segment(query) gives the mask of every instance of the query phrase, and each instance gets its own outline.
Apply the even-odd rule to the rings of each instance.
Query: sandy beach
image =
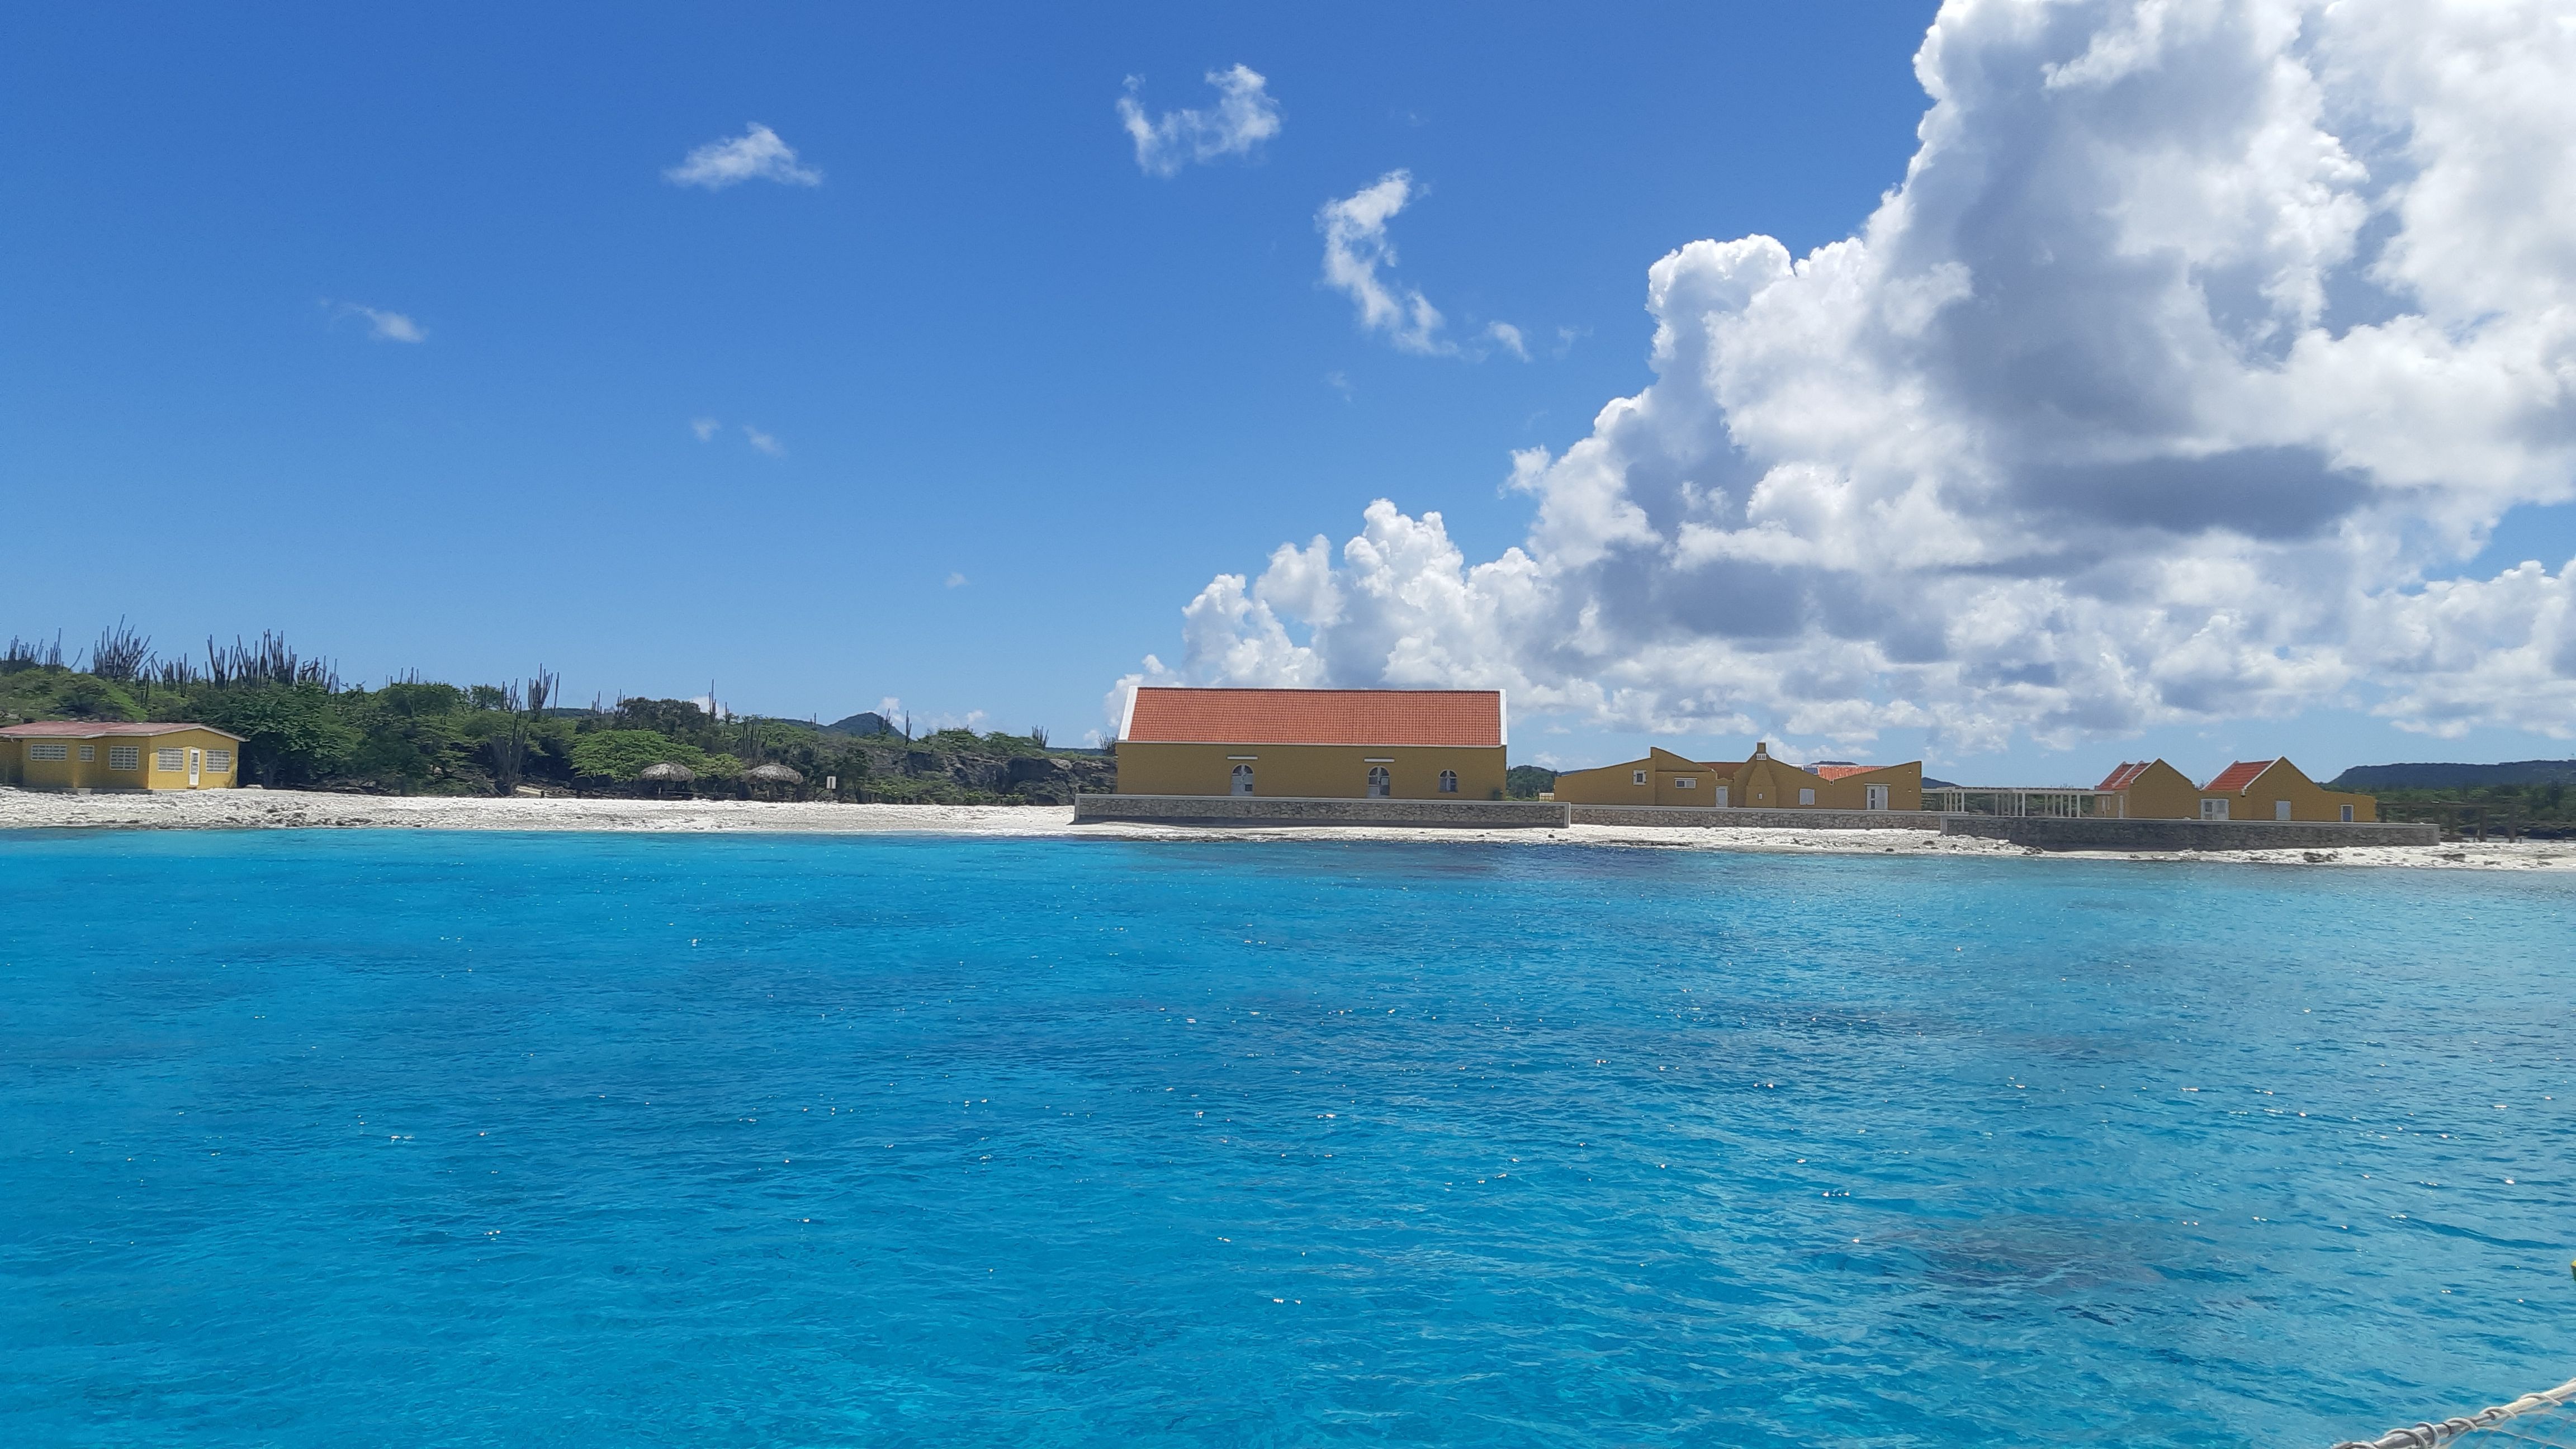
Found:
[[[1907,830],[1857,831],[1579,826],[1559,829],[1477,830],[1339,826],[1233,829],[1113,823],[1074,824],[1070,807],[793,803],[556,798],[400,797],[261,790],[83,796],[0,788],[0,829],[414,829],[464,831],[752,832],[1144,839],[1307,844],[1376,840],[1534,844],[1791,853],[2020,857],[2039,853],[2006,843]],[[2155,860],[2193,859],[2269,865],[2357,865],[2455,869],[2576,869],[2576,841],[2176,854],[2060,851],[2076,858]]]

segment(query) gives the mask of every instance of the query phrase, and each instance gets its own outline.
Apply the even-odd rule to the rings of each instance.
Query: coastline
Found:
[[[1104,822],[1076,826],[1065,806],[966,806],[570,798],[404,797],[254,790],[84,796],[0,788],[0,831],[34,829],[161,830],[316,829],[671,833],[926,834],[998,838],[1142,839],[1248,843],[1382,841],[1502,844],[1555,844],[1758,853],[2026,857],[2040,853],[2002,842],[1919,831],[1596,826],[1514,829],[1451,829],[1365,826],[1220,828]],[[2209,853],[2047,852],[2052,858],[2477,869],[2576,869],[2576,840]]]

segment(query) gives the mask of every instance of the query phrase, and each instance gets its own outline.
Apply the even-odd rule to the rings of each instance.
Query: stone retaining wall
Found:
[[[1572,823],[1623,827],[1796,828],[1827,830],[1865,830],[1908,829],[1938,833],[1946,817],[1936,812],[1734,808],[1691,806],[1631,806],[1570,804]]]
[[[2427,824],[2164,820],[1951,815],[1944,817],[1943,834],[1997,839],[2045,850],[2228,851],[2270,849],[2326,849],[2363,846],[2432,845],[2440,843],[2439,826]]]
[[[1122,821],[1142,823],[1233,826],[1330,825],[1486,828],[1564,827],[1567,807],[1553,802],[1094,794],[1084,793],[1075,798],[1075,823]]]

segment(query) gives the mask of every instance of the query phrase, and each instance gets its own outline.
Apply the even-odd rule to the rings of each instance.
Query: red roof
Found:
[[[2153,761],[2143,762],[2123,762],[2108,775],[2095,789],[2105,791],[2125,790],[2135,783],[2152,765]]]
[[[0,728],[0,738],[95,738],[113,736],[150,736],[189,730],[204,730],[237,740],[243,738],[202,724],[175,722],[128,723],[124,722],[47,721],[27,723]]]
[[[1838,780],[1847,776],[1870,772],[1885,767],[1853,764],[1820,764],[1814,767],[1814,773],[1826,780]]]
[[[2204,792],[2214,794],[2240,792],[2247,787],[2274,762],[2265,761],[2240,761],[2232,764],[2202,788]]]
[[[1178,743],[1500,747],[1506,743],[1503,697],[1501,691],[1276,689],[1141,687],[1135,691],[1121,738],[1133,741]]]

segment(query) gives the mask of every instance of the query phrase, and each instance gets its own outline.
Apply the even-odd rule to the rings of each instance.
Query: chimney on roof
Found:
[[[1752,758],[1767,758],[1767,742],[1758,742]]]

